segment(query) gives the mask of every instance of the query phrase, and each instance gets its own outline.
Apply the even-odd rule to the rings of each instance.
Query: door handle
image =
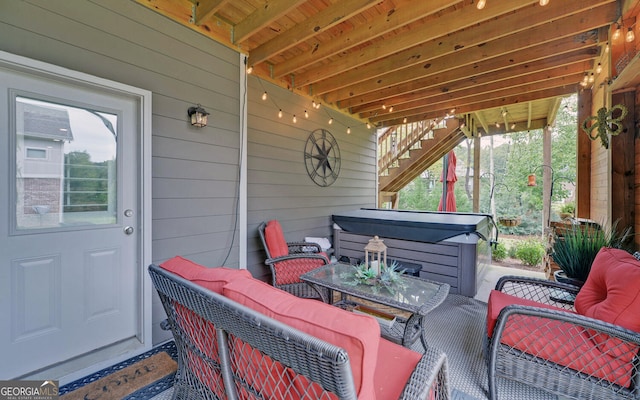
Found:
[[[134,228],[132,226],[128,226],[124,228],[124,232],[126,235],[130,235],[134,232]]]

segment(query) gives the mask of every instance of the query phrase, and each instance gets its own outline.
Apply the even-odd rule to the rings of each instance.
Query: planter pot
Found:
[[[584,281],[568,277],[564,271],[562,270],[558,270],[554,272],[554,277],[557,282],[565,283],[573,285],[578,287],[582,287],[584,285]]]

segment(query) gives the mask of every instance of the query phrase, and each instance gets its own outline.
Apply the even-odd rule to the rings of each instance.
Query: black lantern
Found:
[[[203,108],[199,104],[196,106],[188,108],[188,113],[190,120],[191,125],[198,127],[206,127],[209,113]]]

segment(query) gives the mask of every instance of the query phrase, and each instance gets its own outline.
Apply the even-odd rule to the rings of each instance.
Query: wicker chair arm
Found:
[[[286,242],[289,249],[289,253],[302,253],[306,254],[311,253],[318,253],[322,252],[322,248],[319,244],[312,242]]]
[[[324,260],[325,264],[329,264],[331,262],[325,256],[321,254],[311,253],[304,253],[300,254],[291,254],[283,256],[265,259],[265,265],[271,265],[280,262],[288,260],[303,259],[319,259]]]
[[[513,296],[538,302],[539,303],[550,305],[569,310],[574,310],[572,301],[558,301],[559,294],[569,295],[575,298],[580,288],[573,285],[537,278],[518,276],[502,276],[496,284],[495,289],[502,292]]]
[[[432,347],[428,347],[415,368],[400,397],[400,400],[449,399],[450,395],[449,390],[449,385],[447,381],[448,368],[446,354]],[[429,395],[432,390],[434,391],[433,396]]]

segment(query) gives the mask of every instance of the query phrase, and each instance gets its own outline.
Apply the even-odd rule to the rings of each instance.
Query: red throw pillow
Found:
[[[288,255],[289,251],[284,235],[282,228],[280,224],[277,220],[269,220],[265,228],[265,238],[266,244],[269,250],[270,256],[273,258]]]
[[[576,311],[580,314],[624,327],[633,331],[640,332],[640,289],[640,262],[627,252],[621,249],[603,248],[599,252],[593,262],[591,270],[585,283],[577,295],[575,302]]]

